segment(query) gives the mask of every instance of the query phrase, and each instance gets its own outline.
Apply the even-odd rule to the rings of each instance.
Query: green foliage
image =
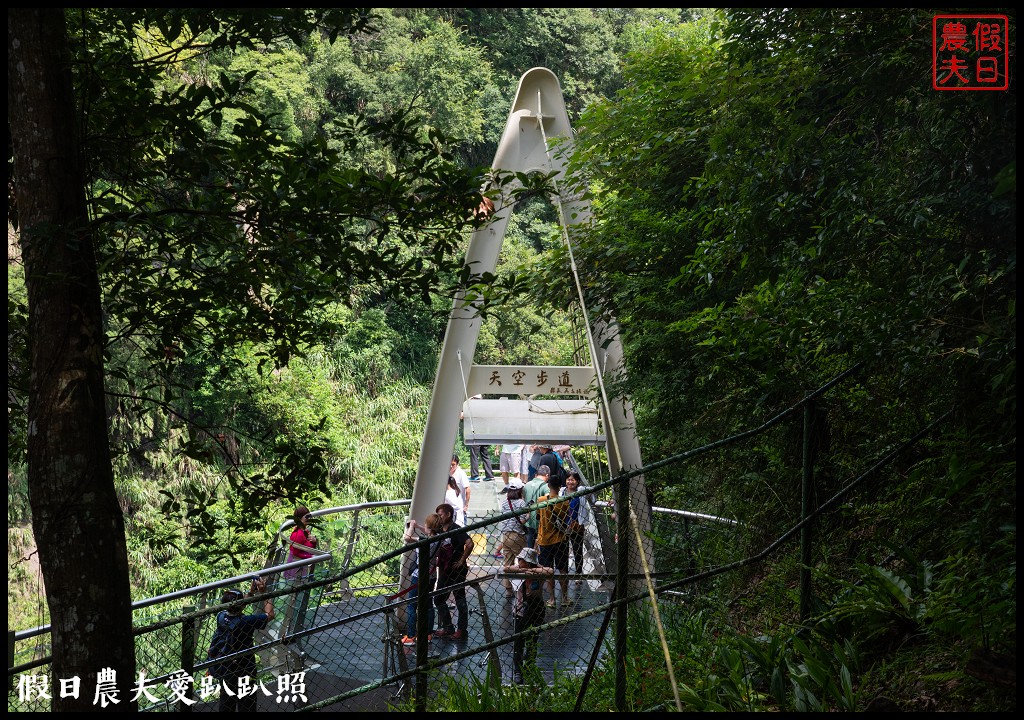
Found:
[[[686,710],[857,711],[878,694],[895,695],[905,709],[1012,710],[1016,700],[963,670],[978,648],[1015,654],[1015,93],[933,93],[926,83],[931,13],[918,9],[501,9],[257,10],[69,9],[77,44],[75,69],[109,335],[106,383],[117,491],[126,519],[135,597],[175,590],[261,564],[269,538],[297,501],[317,506],[409,496],[432,377],[454,287],[474,281],[460,259],[483,177],[472,167],[490,162],[518,77],[531,66],[547,66],[561,79],[571,117],[580,118],[574,167],[589,185],[596,221],[575,248],[590,311],[617,316],[625,336],[631,396],[646,457],[657,458],[747,429],[859,360],[866,371],[820,400],[815,497],[820,502],[939,412],[956,408],[952,421],[886,468],[815,528],[815,618],[795,630],[795,554],[702,585],[700,605],[666,608],[664,619]],[[528,186],[508,227],[498,273],[470,290],[489,302],[476,362],[573,364],[581,348],[572,326],[576,296],[542,178],[519,178]],[[791,524],[799,501],[800,429],[797,422],[747,443],[647,477],[659,504],[743,519],[749,550],[759,550]],[[24,477],[27,300],[19,264],[9,263],[9,523],[28,519]],[[571,710],[579,680],[560,676],[553,686],[491,689],[445,677],[438,686],[439,710]],[[657,633],[646,614],[630,615],[627,680],[629,708],[674,707]],[[21,523],[9,531],[9,625],[45,623],[33,585],[31,533]],[[612,710],[614,671],[606,654],[587,695],[587,709]],[[360,554],[399,543],[394,519],[377,518],[363,526]],[[700,566],[736,539],[707,535],[693,562]],[[318,529],[331,542],[348,536],[341,520]],[[659,552],[678,560],[674,538],[657,535]]]
[[[859,583],[848,585],[849,596],[829,611],[825,619],[855,621],[850,624],[851,629],[870,640],[898,625],[904,625],[906,631],[912,632],[919,627],[927,612],[927,601],[931,592],[932,568],[924,563],[920,568],[914,588],[902,577],[884,568],[876,567],[861,567]]]
[[[230,11],[189,13],[112,10],[75,14],[74,30],[110,39],[106,45],[78,48],[98,72],[80,79],[81,103],[91,108],[85,144],[93,187],[91,212],[101,232],[98,253],[111,336],[106,367],[119,400],[115,455],[124,459],[124,469],[150,471],[152,452],[167,452],[205,479],[197,485],[168,491],[167,512],[182,512],[193,527],[211,530],[218,524],[208,508],[216,498],[219,475],[236,494],[240,517],[256,517],[262,504],[329,490],[331,450],[344,443],[327,418],[339,415],[331,382],[308,366],[288,364],[338,331],[331,311],[336,301],[353,304],[358,286],[372,283],[376,292],[392,298],[417,297],[429,304],[433,293],[462,266],[458,254],[479,198],[479,174],[458,165],[443,134],[414,122],[408,105],[377,112],[372,120],[351,113],[336,118],[329,146],[316,130],[324,100],[308,93],[301,47],[327,47],[337,33],[367,26],[359,12],[293,11],[255,21]],[[369,384],[371,397],[391,383],[393,352],[400,352],[400,338],[358,337],[375,315],[369,311],[350,334],[359,356],[341,355],[357,384]],[[150,407],[168,411],[169,422],[131,422]],[[360,164],[359,147],[374,147],[380,162],[376,168]],[[276,368],[274,392],[268,393],[261,376]],[[126,507],[142,505],[145,497],[126,494]],[[148,45],[133,45],[134,33],[145,34]],[[323,28],[342,21],[330,35]]]
[[[38,555],[31,527],[24,523],[12,524],[10,520],[7,533],[8,559],[8,591],[7,598],[9,627],[13,629],[36,627],[46,624],[49,620],[49,610],[44,600],[43,581],[38,560]]]
[[[486,55],[493,64],[504,94],[510,99],[522,74],[532,67],[545,67],[553,71],[560,80],[571,120],[585,105],[611,87],[618,71],[613,30],[599,10],[584,8],[462,8],[441,12],[451,12],[454,23],[465,27],[468,33],[486,48]]]
[[[1004,341],[1012,336],[1013,308],[1006,294],[1015,263],[1006,234],[986,214],[1009,218],[1013,210],[991,194],[992,177],[1013,159],[1003,151],[1014,143],[994,113],[987,128],[1007,141],[998,151],[978,127],[968,143],[984,148],[991,175],[966,174],[954,188],[934,183],[938,167],[967,167],[950,146],[930,163],[923,160],[949,127],[940,93],[921,94],[902,50],[885,53],[880,35],[856,29],[885,23],[880,13],[736,11],[722,30],[738,39],[722,44],[697,24],[691,32],[664,38],[626,68],[626,86],[614,103],[597,104],[589,111],[576,160],[602,190],[594,204],[600,220],[582,262],[594,300],[612,304],[632,346],[630,390],[642,413],[675,422],[651,422],[655,448],[683,442],[709,398],[685,389],[706,387],[727,402],[701,434],[724,435],[737,401],[782,400],[781,387],[804,388],[858,358],[869,359],[904,397],[914,394],[940,404],[955,393],[971,394],[978,383],[1002,382],[1014,365]],[[767,65],[755,61],[763,27],[824,34],[831,43],[852,45],[800,52],[794,43]],[[833,58],[876,58],[892,72],[874,87]],[[996,292],[997,321],[977,314],[978,300]],[[967,218],[958,199],[967,192],[986,208]],[[917,27],[919,19],[903,14],[895,27]],[[996,352],[983,361],[978,340]],[[768,80],[784,68],[785,84]],[[853,94],[844,89],[858,82],[866,85]],[[924,118],[932,124],[926,133],[917,130]],[[954,387],[938,378],[959,378]]]
[[[524,670],[524,685],[503,685],[495,688],[487,678],[440,675],[434,681],[428,706],[431,711],[446,712],[533,712],[537,711],[560,712],[572,712],[575,706],[580,679],[563,674],[556,669],[550,685],[536,668],[531,667]],[[411,700],[395,706],[396,710],[412,711],[415,703]]]
[[[830,643],[861,643],[873,661],[900,655],[899,637],[947,647],[959,641],[988,642],[980,627],[999,617],[993,637],[1015,632],[1015,604],[1008,595],[1016,565],[1006,543],[1015,537],[1015,491],[1007,479],[1015,460],[1015,340],[1015,210],[1005,191],[1014,186],[1015,118],[1012,93],[955,101],[920,84],[920,58],[929,56],[931,15],[923,11],[804,9],[729,9],[721,19],[658,33],[623,69],[624,86],[615,99],[590,105],[582,121],[573,166],[592,188],[596,223],[577,252],[590,305],[616,315],[624,331],[630,379],[617,389],[632,397],[647,456],[660,457],[741,432],[788,405],[858,360],[866,371],[821,400],[814,435],[820,446],[814,490],[818,503],[937,413],[957,407],[955,418],[932,440],[924,442],[870,480],[834,520],[822,521],[814,538],[819,592],[851,592],[847,629]],[[655,482],[656,498],[676,507],[705,507],[750,524],[750,550],[757,550],[792,524],[799,502],[800,428],[797,422],[745,444],[697,460]],[[821,660],[830,653],[809,645],[783,669],[793,685],[793,708],[850,707],[855,664]],[[734,620],[774,634],[780,588],[794,581],[797,568],[785,559],[751,572]],[[732,655],[690,687],[708,707],[727,704],[708,678],[726,684],[731,703],[748,698]],[[877,563],[887,547],[896,546],[909,572]],[[975,608],[975,617],[955,607],[958,594]]]
[[[9,467],[8,476],[8,525],[26,522],[30,517],[30,510],[27,481],[27,468],[23,465]]]

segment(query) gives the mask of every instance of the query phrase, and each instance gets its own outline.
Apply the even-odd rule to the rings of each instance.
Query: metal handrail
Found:
[[[248,573],[186,589],[173,592],[133,602],[131,607],[133,611],[165,602],[214,590],[248,580],[254,580],[264,575],[321,562],[326,554],[329,558],[332,553],[326,552],[317,557],[308,558],[267,568],[254,573]],[[49,632],[51,626],[47,624],[33,628],[14,632],[15,641],[25,640]]]
[[[357,512],[363,510],[384,507],[397,507],[410,504],[412,499],[399,499],[401,500],[381,501],[368,502],[310,511],[309,515],[315,518],[331,514],[349,511]],[[295,524],[292,518],[281,523],[277,532],[279,538],[282,532],[287,528]]]
[[[315,557],[266,567],[254,573],[249,573],[133,602],[131,607],[133,611],[183,597],[191,596],[269,574],[314,564],[334,555],[329,551],[324,551],[313,548],[307,548]],[[382,507],[396,507],[411,504],[410,498],[401,500],[370,502],[322,509],[309,513],[314,517],[344,512],[355,512]],[[14,632],[14,641],[21,641],[48,633],[52,627],[47,624]],[[287,520],[280,525],[277,533],[278,539],[284,542],[280,535],[285,528],[295,525],[293,520]]]
[[[742,525],[738,520],[720,517],[708,514],[694,512],[653,506],[652,512],[682,517],[693,520],[714,522],[734,526]],[[607,501],[594,501],[595,507],[604,508],[610,508],[614,509],[614,504]]]

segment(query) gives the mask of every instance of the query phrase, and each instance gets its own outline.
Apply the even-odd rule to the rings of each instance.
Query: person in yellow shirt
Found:
[[[537,512],[538,522],[537,548],[539,552],[539,565],[564,573],[568,573],[569,561],[569,542],[566,534],[569,526],[569,503],[568,501],[540,508]],[[547,479],[547,494],[537,498],[538,503],[558,497],[563,484],[561,479],[552,473]],[[559,580],[563,607],[575,604],[568,594],[568,579],[563,577]],[[546,603],[547,608],[554,608],[556,604],[555,595],[555,581],[553,577],[545,581],[549,597]]]

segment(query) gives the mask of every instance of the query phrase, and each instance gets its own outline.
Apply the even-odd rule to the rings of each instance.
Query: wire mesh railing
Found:
[[[573,496],[546,500],[530,509],[539,512],[584,497],[591,512],[580,556],[568,549],[564,570],[556,575],[533,575],[522,567],[506,567],[502,523],[522,511],[492,511],[470,517],[466,525],[473,547],[466,580],[420,593],[411,591],[410,567],[428,568],[430,544],[456,536],[449,532],[407,543],[405,536],[408,500],[319,511],[318,531],[328,552],[306,561],[314,571],[300,583],[280,583],[283,536],[259,572],[269,585],[255,600],[273,599],[275,621],[255,635],[250,652],[259,662],[245,690],[259,709],[277,711],[423,709],[442,706],[453,682],[485,694],[521,680],[532,687],[554,684],[564,675],[579,678],[576,710],[580,710],[593,672],[607,662],[616,684],[613,706],[623,710],[627,619],[624,608],[651,600],[652,618],[677,603],[700,599],[704,582],[761,562],[801,534],[803,529],[944,420],[940,417],[898,447],[891,449],[817,508],[802,499],[800,520],[773,537],[738,520],[655,506],[646,517],[636,517],[625,486],[635,476],[759,434],[808,405],[849,371],[757,428],[594,484]],[[220,606],[213,598],[224,586],[250,580],[249,575],[155,599],[136,609],[137,666],[149,684],[139,707],[152,710],[213,710],[226,689],[206,674],[211,665],[205,655]],[[49,710],[46,694],[59,686],[36,678],[47,669],[45,628],[9,634],[9,711]],[[529,608],[520,591],[529,584],[542,601]],[[437,633],[449,613],[460,634]],[[807,588],[800,577],[801,613]],[[650,548],[649,556],[638,558],[637,547]]]
[[[214,710],[227,691],[243,694],[260,709],[284,711],[307,709],[385,709],[417,698],[423,702],[443,679],[509,685],[518,677],[517,651],[530,660],[526,673],[536,681],[552,682],[558,674],[582,675],[600,658],[616,548],[614,508],[609,487],[580,492],[593,509],[580,554],[568,551],[568,572],[544,582],[544,609],[524,633],[521,621],[522,599],[508,589],[533,581],[506,565],[501,549],[500,512],[467,523],[473,547],[467,581],[420,598],[403,578],[403,558],[414,559],[419,546],[402,541],[408,500],[316,511],[322,553],[299,563],[280,563],[286,552],[285,531],[268,556],[267,566],[251,573],[147,600],[135,605],[137,677],[132,679],[132,694],[144,711]],[[274,619],[253,634],[252,647],[224,658],[253,656],[257,669],[241,689],[212,677],[208,654],[225,588],[247,587],[255,576],[267,580],[266,591],[250,599],[244,614],[259,612],[266,597],[273,601]],[[8,708],[12,711],[48,711],[50,696],[69,679],[48,679],[48,631],[41,628],[12,634],[11,679]],[[707,522],[705,530],[682,529],[697,520],[665,511],[651,529],[658,568],[691,570],[702,562],[700,532],[732,533],[728,523]],[[419,646],[408,639],[417,635],[414,607],[418,602],[438,615],[447,608],[454,624],[467,632],[460,638],[434,636]],[[295,566],[312,568],[302,581],[284,580],[284,571]]]

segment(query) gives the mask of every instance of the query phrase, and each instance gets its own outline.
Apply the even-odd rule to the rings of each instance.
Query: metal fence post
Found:
[[[10,668],[14,666],[15,649],[16,644],[15,631],[9,630],[8,633],[8,667]],[[9,676],[9,693],[14,691],[15,683],[15,677],[13,674]]]
[[[195,659],[196,627],[196,619],[192,618],[182,622],[181,649],[181,667],[188,677],[192,677],[194,673]],[[192,712],[192,705],[180,699],[177,704],[177,712]],[[186,616],[194,613],[197,608],[193,605],[183,605],[181,615]],[[195,694],[190,684],[185,695],[194,700]]]
[[[617,563],[614,596],[618,602],[627,596],[629,585],[628,575],[629,571],[630,543],[627,539],[629,535],[629,490],[627,481],[621,481],[616,488],[616,533]],[[615,648],[615,705],[617,710],[623,713],[626,709],[626,693],[627,681],[626,672],[628,609],[625,603],[616,605]]]
[[[417,671],[415,677],[415,695],[414,706],[416,712],[426,712],[427,708],[426,704],[428,692],[428,675],[425,669],[428,662],[429,651],[427,637],[432,630],[430,621],[429,608],[434,599],[430,595],[430,544],[423,544],[418,549],[417,557],[418,569],[416,608],[417,613],[416,624],[416,661]]]
[[[812,397],[804,404],[803,423],[803,461],[801,491],[801,521],[806,519],[811,511],[815,448],[814,426],[815,402]],[[799,576],[800,618],[802,622],[807,620],[811,613],[811,602],[812,586],[811,579],[812,543],[812,523],[807,523],[800,531],[800,572]]]

